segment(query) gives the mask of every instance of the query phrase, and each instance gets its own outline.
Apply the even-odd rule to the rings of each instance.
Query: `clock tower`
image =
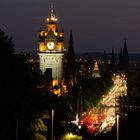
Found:
[[[39,57],[39,61],[40,71],[44,74],[47,72],[49,72],[54,80],[58,81],[59,85],[62,81],[63,73],[63,66],[64,48],[64,34],[63,30],[59,32],[57,30],[57,24],[56,24],[58,20],[55,15],[54,13],[53,6],[53,2],[51,5],[51,10],[50,14],[46,20],[47,22],[46,28],[45,29],[40,31],[40,38],[38,52]]]

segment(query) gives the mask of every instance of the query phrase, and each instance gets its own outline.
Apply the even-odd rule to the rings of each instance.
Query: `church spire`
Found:
[[[129,57],[127,47],[127,43],[125,39],[123,48],[121,48],[120,56],[119,61],[120,70],[127,72],[129,67]]]
[[[112,48],[112,51],[110,61],[110,69],[113,73],[115,70],[115,59],[114,48]]]
[[[128,70],[129,64],[129,57],[127,47],[127,43],[125,39],[124,43],[123,52],[122,50],[123,59],[122,57],[123,63],[122,61],[124,69],[127,70]]]
[[[72,28],[70,31],[69,44],[67,55],[67,61],[75,61],[75,56],[74,47],[74,43],[73,39]]]
[[[76,70],[75,59],[74,44],[72,30],[71,28],[70,33],[69,40],[69,44],[66,58],[67,60],[66,68],[65,75],[66,82],[68,86],[68,87],[72,87],[74,85],[71,83],[75,83],[76,81]]]

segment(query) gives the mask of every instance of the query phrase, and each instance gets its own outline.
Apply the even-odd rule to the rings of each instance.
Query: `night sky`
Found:
[[[58,23],[59,29],[63,28],[65,32],[65,48],[69,47],[68,46],[68,42],[70,30],[71,29],[73,30],[73,34],[75,51],[80,53],[87,52],[103,52],[104,50],[109,53],[113,47],[115,52],[119,52],[121,47],[123,47],[124,40],[127,39],[128,51],[130,53],[140,53],[140,0],[54,0],[54,13],[59,19]],[[17,52],[21,51],[30,52],[36,52],[37,50],[39,38],[39,30],[44,29],[46,25],[45,20],[48,15],[49,15],[50,11],[51,0],[0,0],[0,28],[5,31],[8,35],[13,37],[13,41],[15,45],[15,49]]]

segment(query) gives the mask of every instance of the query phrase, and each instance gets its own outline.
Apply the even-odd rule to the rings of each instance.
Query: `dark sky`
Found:
[[[55,14],[59,19],[58,23],[59,29],[63,28],[65,32],[65,48],[67,48],[70,29],[72,28],[73,32],[75,52],[102,52],[106,49],[106,52],[111,52],[111,49],[114,48],[115,52],[119,52],[121,47],[123,47],[123,43],[125,38],[127,41],[128,49],[129,53],[140,53],[140,0],[54,0],[54,10]],[[13,37],[13,41],[15,45],[15,49],[17,52],[22,51],[31,52],[35,52],[37,51],[39,36],[39,30],[45,28],[45,18],[49,15],[50,11],[50,6],[51,0],[0,0],[0,26],[8,35]]]

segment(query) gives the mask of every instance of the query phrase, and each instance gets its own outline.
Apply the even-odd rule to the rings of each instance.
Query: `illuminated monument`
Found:
[[[53,6],[53,2],[51,5],[51,12],[47,19],[47,25],[45,30],[41,30],[40,33],[39,50],[38,50],[40,70],[42,73],[43,74],[49,73],[49,76],[50,74],[55,82],[56,80],[56,83],[61,84],[63,75],[63,67],[64,49],[64,34],[63,30],[60,32],[57,31],[57,24],[56,24],[58,20],[55,15],[54,13]]]
[[[98,64],[97,61],[95,61],[94,68],[93,67],[92,77],[96,77],[94,78],[98,77],[101,77]]]

